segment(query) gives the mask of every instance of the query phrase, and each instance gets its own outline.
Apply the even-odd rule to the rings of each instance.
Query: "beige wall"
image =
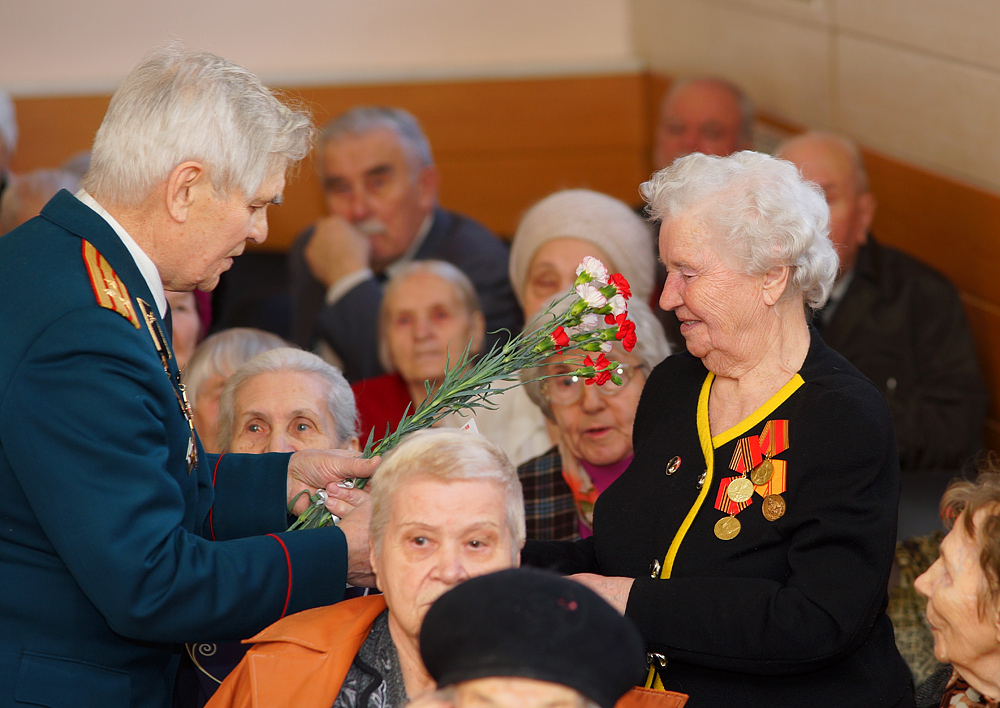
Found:
[[[809,126],[842,132],[877,150],[995,191],[1000,190],[1000,18],[1000,3],[993,0],[632,0],[635,52],[653,69],[673,76],[708,73],[722,74],[745,86],[763,111]]]
[[[354,83],[413,79],[619,72],[640,68],[632,49],[629,0],[279,0],[241,0],[235,3],[222,0],[170,0],[166,2],[107,0],[85,3],[66,0],[0,0],[0,85],[16,95],[47,95],[109,92],[149,48],[173,36],[245,64],[270,83],[286,85]]]

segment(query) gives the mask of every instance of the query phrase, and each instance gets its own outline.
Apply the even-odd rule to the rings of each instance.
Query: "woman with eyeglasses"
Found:
[[[623,381],[622,385],[586,385],[584,379],[568,374],[578,366],[579,355],[555,355],[543,373],[549,375],[566,374],[527,384],[526,391],[558,433],[558,444],[546,452],[522,464],[518,469],[525,497],[527,538],[534,540],[574,540],[592,535],[593,507],[597,498],[628,466],[633,457],[632,429],[639,398],[651,369],[671,353],[662,328],[650,309],[643,301],[631,300],[628,315],[636,324],[637,345],[628,353],[617,342],[606,356],[619,364],[615,372]]]

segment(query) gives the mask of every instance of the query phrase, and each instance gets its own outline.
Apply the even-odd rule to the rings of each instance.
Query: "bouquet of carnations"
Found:
[[[613,373],[619,364],[606,358],[613,341],[620,341],[627,352],[636,344],[635,326],[627,317],[627,300],[632,296],[627,280],[619,273],[609,274],[602,261],[587,256],[576,270],[577,277],[571,290],[552,303],[519,334],[475,360],[468,347],[455,363],[449,362],[442,381],[425,383],[427,397],[411,414],[408,407],[395,431],[390,431],[374,446],[372,431],[362,456],[369,457],[385,454],[410,433],[430,426],[451,413],[496,406],[490,398],[528,382],[518,375],[521,370],[541,367],[553,353],[577,350],[582,353],[578,368],[566,375],[583,377],[587,385],[622,384],[622,380]],[[325,508],[326,492],[322,490],[311,496],[311,504],[290,529],[326,527],[337,520]],[[368,481],[362,478],[355,481],[354,486],[361,488]],[[531,380],[540,380],[552,377],[540,374]]]

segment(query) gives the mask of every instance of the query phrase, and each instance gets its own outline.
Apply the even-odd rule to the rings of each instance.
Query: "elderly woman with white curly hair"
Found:
[[[651,372],[639,402],[633,431],[634,461],[596,501],[593,537],[575,542],[528,543],[525,563],[558,566],[592,587],[637,624],[647,643],[650,688],[689,692],[688,706],[912,706],[913,700],[907,669],[897,651],[885,606],[895,538],[898,462],[890,416],[878,390],[820,339],[807,322],[805,307],[824,303],[836,274],[837,258],[828,238],[829,211],[817,186],[804,181],[792,164],[760,154],[744,152],[725,158],[690,155],[654,175],[641,189],[655,218],[661,219],[660,254],[668,274],[659,305],[677,315],[689,351],[668,358]]]

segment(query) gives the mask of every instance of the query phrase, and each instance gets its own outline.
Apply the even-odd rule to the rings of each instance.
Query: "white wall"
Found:
[[[636,52],[656,70],[672,75],[718,73],[744,85],[762,109],[808,126],[844,133],[867,145],[894,156],[990,189],[1000,191],[1000,26],[1000,3],[995,0],[632,0]]]
[[[613,72],[640,68],[632,48],[629,0],[237,0],[102,0],[87,3],[76,0],[0,0],[0,86],[17,96],[109,92],[148,49],[174,35],[191,45],[219,53],[252,69],[268,83],[291,85],[436,78]]]

